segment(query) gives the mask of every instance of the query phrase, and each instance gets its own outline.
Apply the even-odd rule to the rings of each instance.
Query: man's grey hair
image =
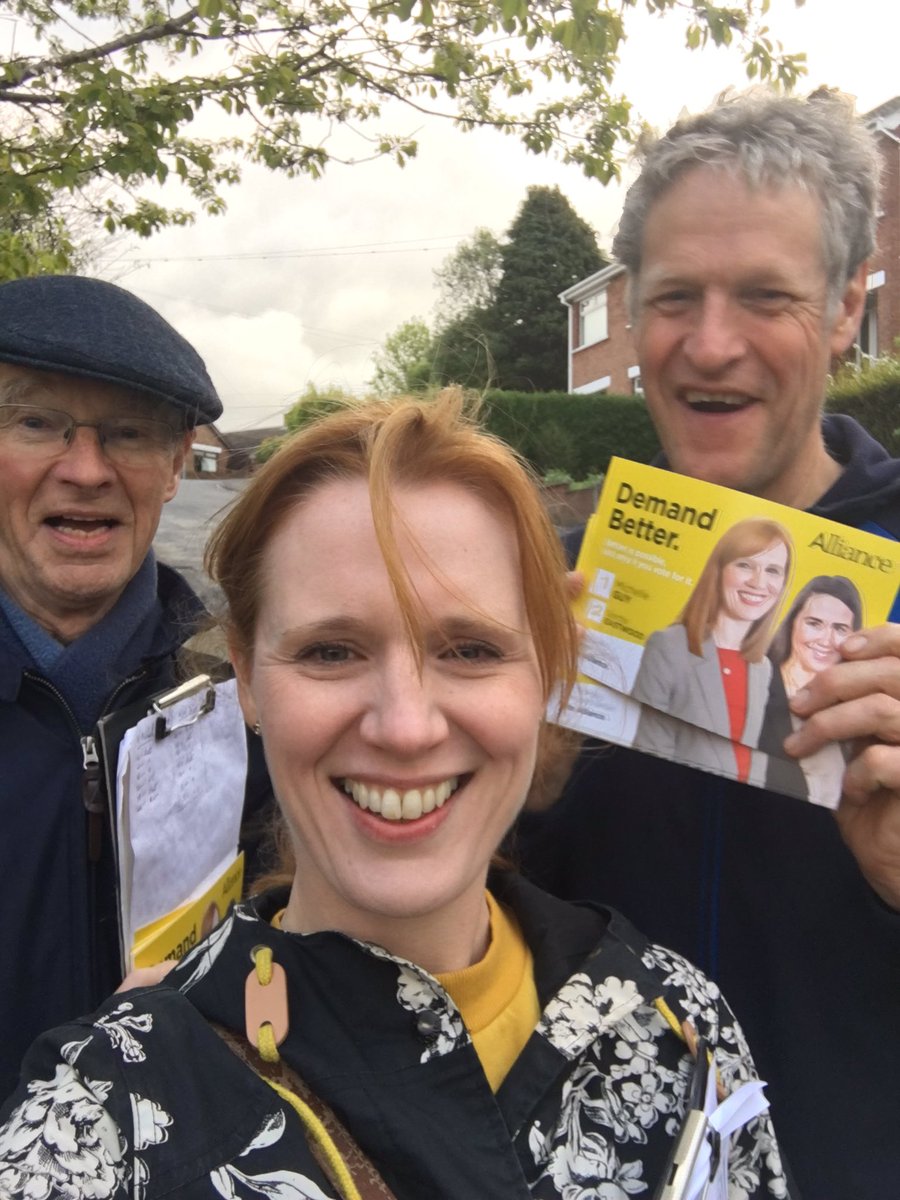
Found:
[[[856,115],[849,99],[828,89],[819,89],[806,98],[783,97],[761,87],[719,98],[715,106],[701,114],[683,117],[663,136],[644,150],[640,175],[628,191],[612,252],[630,273],[632,305],[636,300],[645,222],[654,204],[679,177],[698,165],[730,171],[753,189],[801,186],[820,202],[822,214],[823,251],[830,303],[836,306],[851,275],[874,250],[881,162],[875,137]]]

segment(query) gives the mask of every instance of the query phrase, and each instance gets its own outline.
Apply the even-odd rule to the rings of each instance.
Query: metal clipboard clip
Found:
[[[215,708],[216,691],[209,675],[198,675],[156,699],[152,704],[151,713],[156,715],[154,737],[158,741],[181,729],[191,726]],[[206,690],[202,704],[192,716],[174,725],[167,725],[165,710],[185,699]]]
[[[703,1037],[697,1042],[695,1063],[690,1090],[687,1109],[678,1135],[671,1149],[664,1174],[652,1200],[685,1200],[702,1145],[715,1131],[711,1129],[705,1111],[705,1095],[709,1068],[708,1043]],[[711,1170],[701,1197],[706,1195],[710,1181],[718,1168],[719,1153],[718,1134],[713,1137]]]

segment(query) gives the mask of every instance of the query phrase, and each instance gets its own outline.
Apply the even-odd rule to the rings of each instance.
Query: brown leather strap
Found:
[[[314,1093],[295,1071],[281,1059],[274,1063],[267,1063],[243,1036],[216,1023],[211,1023],[212,1027],[235,1054],[256,1074],[274,1082],[294,1093],[309,1106],[324,1126],[336,1147],[363,1200],[396,1200],[395,1196],[374,1165],[330,1107]],[[314,1142],[310,1141],[310,1147],[320,1166],[338,1190],[339,1183],[333,1176],[330,1166]]]

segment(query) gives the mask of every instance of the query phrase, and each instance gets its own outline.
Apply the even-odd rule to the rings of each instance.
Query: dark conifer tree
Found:
[[[501,248],[503,271],[490,317],[491,343],[499,386],[514,390],[565,390],[567,382],[567,311],[558,298],[560,292],[605,266],[592,229],[575,211],[557,187],[531,186]]]

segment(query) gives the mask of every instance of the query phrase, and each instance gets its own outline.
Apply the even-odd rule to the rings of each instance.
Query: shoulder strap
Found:
[[[277,1090],[291,1093],[318,1118],[350,1178],[360,1200],[396,1200],[395,1196],[374,1165],[330,1107],[314,1093],[296,1072],[281,1058],[275,1063],[266,1062],[244,1036],[215,1023],[211,1023],[212,1028],[247,1067]],[[312,1135],[308,1124],[304,1119],[304,1126],[311,1149],[321,1168],[342,1195],[353,1196],[344,1187],[330,1155],[320,1139]]]

